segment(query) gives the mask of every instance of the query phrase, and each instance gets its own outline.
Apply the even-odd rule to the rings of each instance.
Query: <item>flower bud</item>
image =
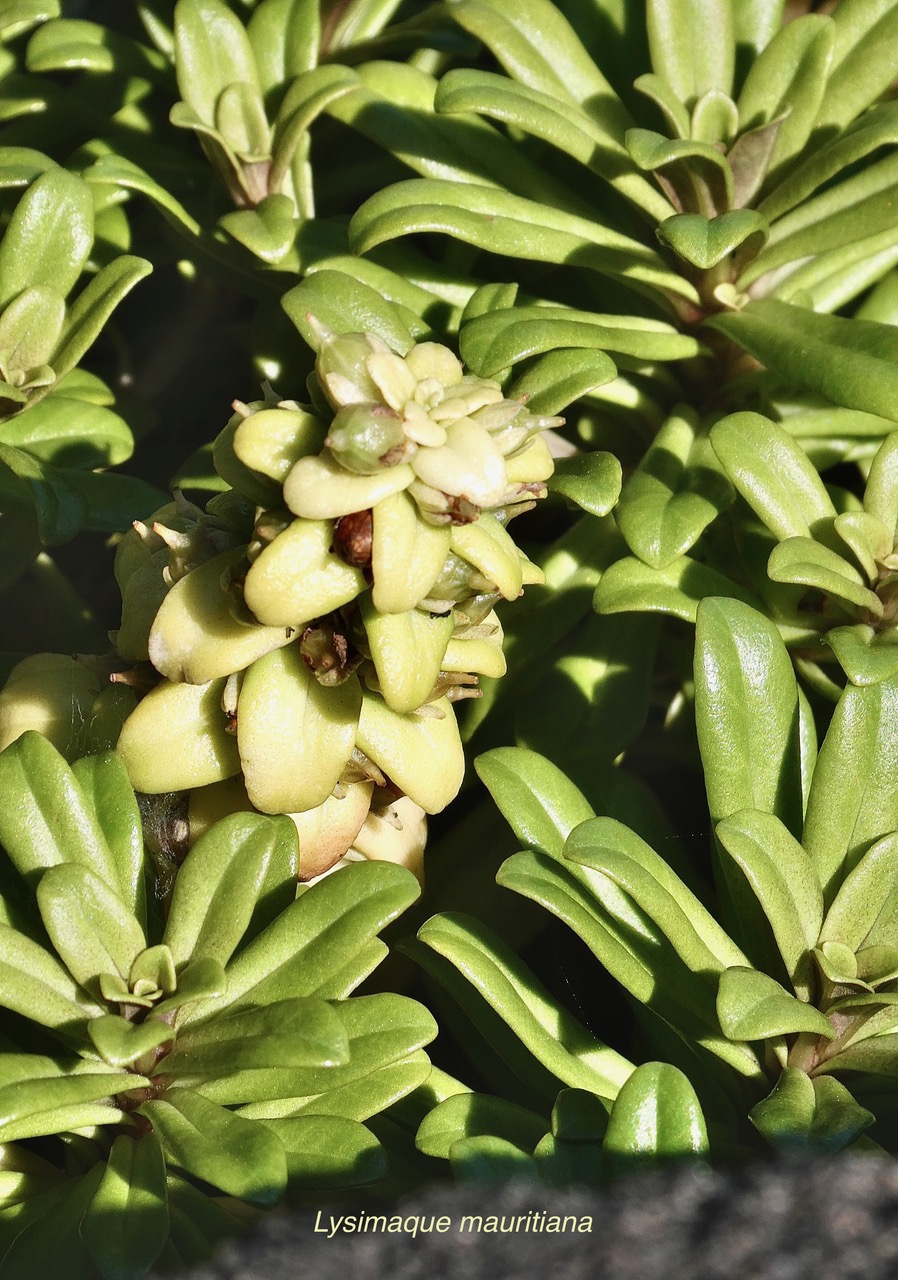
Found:
[[[358,474],[369,475],[385,467],[404,461],[413,448],[407,444],[401,418],[394,410],[383,404],[353,404],[338,411],[328,432],[326,443],[331,452],[341,465]]]

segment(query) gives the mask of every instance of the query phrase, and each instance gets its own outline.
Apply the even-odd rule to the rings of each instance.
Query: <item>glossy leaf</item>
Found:
[[[168,1199],[163,1151],[155,1134],[149,1133],[137,1138],[124,1134],[115,1139],[102,1177],[81,1223],[80,1233],[86,1247],[104,1280],[139,1280],[157,1259],[168,1237],[169,1227]]]
[[[660,1062],[648,1062],[637,1068],[622,1088],[612,1108],[603,1142],[604,1151],[620,1174],[634,1167],[644,1167],[648,1161],[704,1156],[708,1150],[707,1128],[699,1101],[687,1077],[674,1066]]]
[[[52,168],[36,178],[20,199],[0,243],[0,305],[5,306],[25,288],[46,287],[66,296],[81,275],[92,245],[93,233],[93,201],[90,189],[81,179],[60,168]]]
[[[96,872],[110,886],[118,883],[117,869],[102,828],[82,792],[72,771],[52,745],[37,733],[28,731],[0,755],[0,840],[20,874],[33,879],[42,870],[60,863],[80,863]]]
[[[146,947],[146,940],[139,923],[112,887],[86,867],[69,863],[52,867],[44,873],[37,887],[36,897],[44,925],[55,948],[76,980],[96,997],[100,994],[101,975],[117,975],[126,982],[137,957]]]
[[[895,54],[898,47],[898,10],[890,0],[880,0],[872,5],[861,0],[843,0],[833,18],[836,29],[835,64],[828,83],[826,97],[817,121],[818,128],[823,132],[845,126],[883,93],[891,82]]]
[[[434,180],[415,180],[395,184],[367,200],[355,214],[350,225],[351,246],[360,254],[396,237],[424,231],[440,231],[479,248],[517,258],[572,265],[623,278],[634,285],[668,289],[692,299],[695,290],[680,277],[663,266],[658,255],[628,237],[595,223],[516,195],[473,184],[462,185]]]
[[[736,813],[719,824],[716,833],[720,843],[745,877],[748,886],[762,907],[793,985],[800,996],[810,998],[814,982],[810,953],[817,942],[823,917],[822,891],[812,863],[800,844],[774,815],[749,810]]]
[[[553,415],[562,411],[575,401],[613,380],[617,370],[609,357],[602,352],[585,349],[564,348],[547,352],[535,358],[521,375],[517,377],[507,391],[510,398],[526,397],[527,408],[531,413]]]
[[[421,1004],[404,996],[384,993],[355,997],[336,1006],[349,1040],[349,1061],[343,1066],[274,1068],[228,1072],[195,1086],[203,1096],[224,1105],[241,1104],[240,1114],[250,1118],[278,1118],[318,1111],[330,1113],[329,1100],[333,1097],[333,1113],[341,1115],[347,1096],[356,1098],[352,1105],[366,1116],[368,1101],[359,1097],[371,1081],[376,1093],[384,1086],[378,1074],[395,1065],[412,1063],[419,1072],[422,1046],[432,1040],[438,1031],[433,1018]]]
[[[736,209],[711,218],[692,213],[675,215],[660,224],[657,231],[658,238],[689,264],[707,271],[731,255],[737,254],[740,262],[754,257],[766,241],[770,231],[764,219],[753,210]]]
[[[756,127],[785,115],[771,155],[770,170],[773,175],[802,152],[812,132],[827,84],[826,78],[831,60],[836,31],[831,19],[817,14],[807,14],[781,28],[751,66],[738,100],[741,129]]]
[[[814,588],[874,617],[880,617],[883,605],[876,593],[868,588],[862,574],[842,556],[808,537],[797,536],[788,538],[773,549],[767,569],[774,581]]]
[[[0,1088],[0,1138],[4,1143],[70,1131],[74,1129],[119,1122],[122,1113],[115,1104],[114,1095],[119,1092],[147,1086],[146,1078],[138,1074],[123,1072],[86,1071],[77,1074],[44,1076],[39,1078],[26,1078]]]
[[[889,834],[868,848],[840,884],[824,921],[819,941],[841,943],[855,952],[866,946],[893,945],[898,941],[898,891],[895,874],[898,857],[898,835]]]
[[[821,748],[810,791],[803,843],[815,865],[828,903],[832,901],[841,883],[872,843],[898,828],[898,788],[895,783],[898,760],[898,679],[894,678],[861,688],[849,684],[843,693]]]
[[[118,872],[115,886],[127,907],[132,911],[141,925],[145,926],[146,906],[146,889],[144,875],[144,848],[141,818],[124,766],[117,754],[109,753],[87,757],[74,762],[73,772],[83,794],[104,834]]]
[[[655,568],[634,557],[623,557],[608,567],[595,590],[594,606],[599,613],[646,611],[669,614],[695,624],[699,604],[707,597],[726,597],[760,606],[744,589],[715,569],[687,556],[681,556],[661,568]]]
[[[713,823],[746,808],[776,815],[795,836],[801,833],[802,805],[798,692],[792,665],[775,624],[739,601],[709,598],[698,606],[695,661],[697,733],[705,771],[705,782]]]
[[[0,424],[0,442],[27,451],[39,459],[66,467],[94,468],[120,464],[129,458],[133,450],[133,442],[130,430],[119,416],[105,407],[86,404],[82,401],[60,395],[52,395],[29,407],[28,411]]]
[[[563,1083],[592,1090],[603,1098],[613,1098],[632,1069],[623,1057],[590,1036],[580,1024],[560,1007],[527,971],[508,946],[473,919],[464,915],[447,914],[434,917],[418,933],[419,944],[447,959],[463,980],[461,987],[469,983],[512,1030],[525,1049]],[[419,946],[412,953],[428,964]],[[458,998],[463,999],[457,979],[453,986]]]
[[[838,405],[890,418],[898,391],[898,334],[892,326],[868,321],[815,314],[804,308],[770,299],[751,303],[745,310],[716,316],[707,323],[725,333],[775,373],[787,378],[796,386],[822,396]]]
[[[733,491],[705,437],[699,434],[697,420],[689,410],[681,408],[668,419],[624,486],[617,514],[618,523],[631,550],[653,568],[665,568],[693,546],[703,531],[733,500]]]
[[[316,65],[320,35],[320,16],[317,6],[309,0],[263,0],[254,9],[247,24],[247,31],[262,87],[265,92],[282,85]]]
[[[274,1132],[285,1149],[291,1189],[314,1190],[361,1186],[382,1180],[390,1172],[387,1153],[372,1133],[361,1124],[341,1116],[327,1115],[309,1115],[267,1120],[265,1125]]]
[[[180,870],[176,882],[164,938],[178,966],[197,956],[207,956],[225,965],[240,944],[267,881],[270,868],[287,873],[296,857],[294,825],[283,818],[269,818],[248,814],[235,814],[219,822],[194,846]]]
[[[518,838],[526,846],[559,857],[569,834],[577,825],[595,816],[593,810],[581,793],[559,768],[547,759],[525,748],[503,747],[481,754],[474,763],[477,773]]]
[[[99,1015],[103,1009],[93,1003],[60,962],[40,945],[6,924],[0,926],[0,938],[4,942],[0,965],[0,1005],[41,1025],[77,1034],[83,1032],[83,1024],[86,1018]]]
[[[232,1013],[179,1033],[174,1049],[166,1058],[163,1070],[176,1078],[218,1077],[242,1070],[304,1067],[317,1068],[343,1065],[348,1059],[349,1049],[346,1031],[336,1011],[324,1001],[300,998],[275,1001],[258,1008]]]
[[[86,286],[68,310],[62,338],[53,358],[53,367],[59,379],[76,366],[101,332],[115,308],[139,282],[151,273],[152,267],[148,260],[130,255],[122,255],[101,269]]]
[[[167,1100],[154,1100],[143,1104],[140,1110],[153,1125],[168,1160],[188,1173],[252,1204],[264,1207],[274,1204],[283,1192],[287,1179],[287,1164],[283,1145],[271,1130],[260,1124],[229,1112],[192,1091],[171,1090]]]
[[[376,290],[344,273],[323,269],[312,274],[284,295],[281,306],[306,340],[317,349],[317,337],[307,319],[310,315],[336,332],[373,332],[400,354],[405,354],[414,340],[402,312]]]
[[[191,1007],[183,1021],[185,1026],[204,1021],[212,1014],[219,1016],[225,1008],[235,1011],[289,997],[305,996],[332,997],[331,982],[338,973],[343,984],[355,958],[361,966],[358,981],[369,973],[367,943],[417,898],[421,888],[414,876],[401,866],[367,862],[346,868],[309,889],[229,963],[227,996],[214,1002]]]
[[[771,977],[749,968],[734,967],[724,971],[721,975],[717,1001],[717,1011],[723,1033],[731,1040],[757,1041],[798,1032],[810,1032],[831,1039],[836,1035],[828,1019],[815,1008],[787,993],[784,988]]]
[[[221,0],[178,0],[175,10],[175,61],[179,89],[183,99],[193,107],[205,122],[213,122],[220,95],[230,85],[238,83],[256,84],[258,75],[252,49],[244,27]]]
[[[752,1108],[749,1117],[754,1125],[776,1149],[789,1151],[806,1150],[829,1153],[841,1150],[851,1144],[876,1119],[872,1113],[859,1105],[844,1086],[832,1078],[825,1076],[812,1079],[803,1072],[793,1068],[786,1068],[780,1076],[771,1094]]]
[[[592,515],[601,517],[608,514],[617,501],[621,490],[621,465],[613,454],[601,452],[591,452],[573,457],[558,460],[548,486],[552,492],[558,493]]]
[[[835,518],[836,512],[821,480],[804,452],[783,427],[757,414],[739,413],[721,419],[711,430],[711,444],[730,480],[777,538],[808,537],[819,523]]]
[[[101,74],[113,72],[122,75],[155,76],[166,67],[166,62],[157,52],[100,24],[79,19],[60,18],[46,23],[37,30],[29,41],[26,53],[26,66],[30,72],[74,71],[81,70]]]
[[[611,818],[599,817],[580,824],[569,836],[564,845],[564,857],[567,861],[599,871],[613,879],[649,914],[651,902],[660,903],[667,920],[675,922],[669,933],[686,960],[699,972],[744,963],[744,955],[708,911],[665,861],[633,831]]]
[[[465,364],[481,377],[491,377],[527,358],[560,348],[591,348],[602,349],[644,360],[669,360],[685,358],[698,354],[700,347],[694,339],[676,332],[664,322],[634,317],[603,316],[565,308],[541,306],[512,308],[507,311],[494,311],[470,321],[460,334],[460,354]]]
[[[538,1115],[514,1103],[484,1094],[464,1092],[448,1098],[428,1113],[418,1130],[415,1139],[417,1148],[426,1155],[447,1159],[454,1143],[465,1137],[488,1135],[499,1137],[530,1153],[545,1131],[545,1121]]]
[[[174,1031],[170,1024],[152,1018],[142,1023],[134,1023],[121,1016],[111,1014],[91,1019],[88,1025],[88,1033],[94,1047],[103,1060],[111,1066],[127,1070],[139,1059],[173,1039]]]

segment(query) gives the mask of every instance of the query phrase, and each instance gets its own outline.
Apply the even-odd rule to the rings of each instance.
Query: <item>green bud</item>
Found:
[[[374,353],[391,353],[389,347],[373,334],[350,333],[338,335],[318,323],[319,349],[315,370],[325,395],[334,409],[353,403],[375,402],[381,399],[380,391],[368,371],[368,359]]]
[[[340,464],[353,472],[366,475],[406,460],[415,447],[407,442],[401,418],[394,410],[383,404],[353,404],[340,409],[333,420],[325,443]]]
[[[452,635],[453,623],[450,616],[434,617],[415,608],[405,613],[382,614],[375,607],[369,594],[361,599],[362,616],[380,691],[388,707],[399,713],[412,712],[428,700],[441,670],[443,656]]]

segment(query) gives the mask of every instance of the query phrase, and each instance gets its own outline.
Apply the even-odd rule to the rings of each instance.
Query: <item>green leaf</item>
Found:
[[[545,1132],[545,1121],[539,1115],[505,1099],[480,1093],[464,1092],[448,1098],[429,1112],[418,1129],[415,1140],[418,1150],[429,1156],[448,1159],[454,1142],[467,1137],[495,1136],[511,1143],[529,1154]]]
[[[29,1220],[18,1234],[3,1258],[4,1280],[31,1280],[36,1276],[56,1273],[60,1268],[60,1259],[65,1259],[66,1280],[93,1280],[95,1269],[80,1234],[80,1228],[87,1208],[103,1175],[103,1163],[98,1163],[82,1177],[70,1180],[63,1190],[54,1190],[50,1208]]]
[[[802,831],[802,801],[798,691],[791,661],[775,625],[756,611],[736,600],[706,599],[698,608],[695,658],[696,720],[712,822],[716,823],[746,808],[776,815],[795,836]]]
[[[450,988],[455,998],[466,1003],[464,987],[469,984],[512,1030],[521,1046],[563,1083],[588,1089],[604,1098],[613,1098],[633,1068],[623,1057],[596,1040],[549,995],[508,946],[473,918],[458,914],[445,914],[433,917],[418,933],[419,946],[409,951],[427,967],[426,949],[448,960],[463,981],[452,981]],[[446,974],[442,967],[437,974]]]
[[[811,150],[758,205],[759,212],[772,223],[806,200],[814,191],[823,186],[844,169],[850,172],[853,165],[885,144],[894,143],[898,129],[898,107],[893,103],[885,102],[873,108],[831,142]],[[806,208],[799,215],[802,221],[809,215]]]
[[[258,86],[258,74],[252,48],[244,27],[222,0],[178,0],[174,11],[175,63],[179,90],[184,101],[192,107],[204,122],[211,123],[215,118],[216,107],[222,93],[230,84],[241,83]]]
[[[620,137],[595,120],[588,109],[580,109],[557,94],[543,91],[533,86],[524,86],[490,72],[459,69],[448,72],[440,82],[435,99],[436,111],[450,113],[478,113],[512,126],[543,140],[598,173],[621,192],[654,215],[663,218],[669,209],[665,200],[640,176],[633,173]]]
[[[93,1047],[110,1066],[126,1069],[138,1060],[174,1038],[175,1032],[171,1025],[153,1018],[141,1023],[134,1023],[121,1016],[111,1014],[90,1020],[88,1031]]]
[[[361,1122],[386,1110],[428,1081],[433,1069],[424,1050],[409,1050],[407,1038],[401,1052],[405,1055],[338,1085],[325,1082],[325,1091],[307,1096],[280,1100],[273,1103],[252,1103],[239,1109],[240,1113],[265,1119],[271,1114],[283,1117],[309,1114],[338,1116]],[[350,1053],[358,1056],[360,1040],[350,1038]],[[362,1047],[363,1056],[370,1057],[370,1041]],[[393,1036],[393,1050],[397,1042]]]
[[[565,841],[573,828],[596,815],[581,793],[559,768],[544,757],[525,748],[503,747],[482,754],[475,761],[476,771],[523,846],[560,857]]]
[[[361,1124],[341,1116],[327,1115],[309,1115],[265,1120],[266,1127],[273,1131],[284,1146],[291,1190],[328,1190],[334,1188],[363,1186],[383,1180],[390,1170],[387,1153],[371,1132]]]
[[[707,271],[731,255],[737,255],[736,261],[749,260],[759,252],[769,235],[769,227],[765,220],[753,210],[735,209],[712,218],[690,213],[675,215],[661,223],[657,231],[658,238],[689,264]]]
[[[866,586],[864,576],[844,557],[808,537],[799,536],[788,538],[775,547],[768,563],[768,571],[773,581],[814,588],[875,617],[881,617],[883,606],[877,594]]]
[[[68,310],[65,327],[53,359],[53,367],[59,379],[75,367],[102,331],[114,310],[135,285],[151,273],[153,265],[145,259],[129,255],[122,255],[101,269],[86,286]]]
[[[816,314],[798,306],[770,299],[753,302],[742,311],[713,316],[707,323],[734,340],[769,369],[803,389],[825,397],[833,403],[894,420],[895,404],[898,393],[898,332],[893,326],[867,321]]]
[[[309,322],[309,315],[336,332],[373,332],[400,354],[405,354],[412,345],[413,337],[402,311],[373,288],[343,272],[323,269],[315,272],[285,294],[281,301],[287,315],[312,348],[317,350],[317,337]]]
[[[296,996],[317,996],[326,1000],[345,993],[332,990],[337,975],[342,989],[347,983],[355,960],[358,965],[357,982],[367,975],[371,963],[367,943],[418,897],[421,888],[413,875],[404,868],[382,862],[367,862],[353,865],[311,887],[229,963],[227,995],[210,1006],[202,1003],[188,1011],[183,1025],[199,1022],[227,1008],[237,1010]]]
[[[608,567],[595,590],[594,607],[599,613],[638,612],[648,611],[669,614],[695,624],[699,604],[707,597],[726,597],[761,607],[760,603],[743,588],[724,576],[721,572],[687,556],[683,556],[672,561],[662,568],[655,568],[634,557],[623,557]]]
[[[587,349],[563,348],[544,353],[532,360],[525,372],[518,376],[508,389],[508,398],[525,398],[529,412],[536,414],[555,415],[577,400],[613,380],[617,373],[612,361],[602,352]]]
[[[146,1086],[149,1082],[143,1076],[127,1072],[85,1071],[75,1074],[24,1078],[0,1088],[0,1140],[4,1143],[59,1133],[101,1124],[117,1123],[123,1115],[114,1100],[116,1093]],[[22,1055],[24,1067],[26,1055]]]
[[[79,178],[55,166],[37,177],[19,200],[0,242],[0,306],[4,307],[25,288],[48,288],[65,297],[79,278],[89,255],[93,239],[93,198],[89,187]]]
[[[812,535],[819,523],[834,519],[836,512],[829,495],[807,455],[782,426],[754,413],[736,413],[721,419],[711,430],[711,445],[732,483],[778,539]]]
[[[745,877],[749,889],[759,902],[770,925],[776,943],[796,992],[804,999],[810,999],[815,980],[810,952],[817,943],[823,916],[822,891],[812,863],[802,847],[777,818],[770,814],[747,810],[734,814],[719,824],[716,832],[719,842]]]
[[[780,27],[784,8],[784,0],[742,0],[734,9],[733,18],[735,39],[737,46],[737,57],[746,47],[755,53],[759,53],[768,44]]]
[[[280,1068],[341,1066],[348,1060],[349,1046],[343,1023],[334,1009],[321,1000],[294,998],[227,1015],[179,1033],[174,1049],[165,1060],[163,1071],[177,1078],[226,1076],[235,1071]]]
[[[283,1145],[273,1132],[264,1125],[234,1114],[192,1091],[170,1090],[166,1100],[153,1100],[143,1104],[139,1112],[151,1122],[169,1161],[193,1176],[210,1183],[224,1192],[262,1208],[277,1203],[287,1183],[287,1163]]]
[[[81,1223],[80,1235],[103,1280],[140,1280],[158,1258],[168,1238],[169,1230],[168,1198],[164,1155],[156,1135],[149,1133],[136,1138],[123,1133],[114,1141],[101,1179]]]
[[[833,15],[836,32],[834,67],[827,84],[826,95],[817,120],[817,126],[823,134],[844,127],[882,94],[892,82],[895,55],[898,50],[898,11],[893,0],[877,0],[872,4],[863,0],[843,0]]]
[[[620,494],[622,473],[620,462],[613,454],[602,452],[593,452],[558,460],[547,487],[553,492],[558,493],[592,515],[603,517],[613,508]]]
[[[133,440],[130,430],[120,416],[106,408],[60,395],[52,394],[24,412],[0,424],[0,442],[28,452],[38,459],[64,467],[93,468],[116,465],[127,460],[133,452]]]
[[[875,1121],[874,1115],[857,1103],[846,1088],[837,1081],[827,1076],[812,1079],[802,1071],[792,1068],[785,1068],[770,1095],[751,1109],[749,1119],[774,1148],[787,1151],[808,1150],[829,1154],[843,1149]]]
[[[253,210],[240,210],[224,215],[219,221],[219,225],[234,239],[262,261],[269,264],[278,264],[293,248],[298,224],[294,214],[294,205],[289,196],[277,193],[265,197]]]
[[[9,41],[22,34],[38,24],[57,18],[60,13],[59,0],[5,0],[0,9],[0,41]]]
[[[464,326],[459,338],[461,358],[470,369],[481,377],[490,377],[523,360],[561,347],[605,349],[645,361],[687,359],[700,353],[700,346],[694,338],[676,332],[673,327],[661,321],[634,317],[607,316],[560,307],[533,306],[491,312],[472,320]]]
[[[849,947],[853,953],[869,946],[895,945],[898,940],[898,886],[895,874],[898,857],[898,835],[889,834],[868,848],[839,885],[820,932],[819,943],[836,942]]]
[[[694,1090],[687,1077],[674,1066],[659,1062],[648,1062],[637,1068],[623,1086],[612,1108],[603,1142],[603,1149],[617,1173],[623,1173],[658,1161],[703,1156],[708,1152],[708,1135],[702,1110]]]
[[[732,488],[709,445],[707,436],[700,434],[696,414],[682,405],[664,424],[623,488],[617,514],[618,524],[631,550],[653,568],[665,568],[693,546],[704,530],[733,500]]]
[[[278,888],[269,883],[269,871],[289,872],[296,860],[296,830],[290,819],[242,813],[222,819],[194,845],[178,872],[163,941],[167,944],[178,967],[197,957],[207,957],[226,965],[242,941],[262,895]]]
[[[146,885],[144,875],[144,846],[140,813],[123,764],[113,751],[104,754],[81,758],[73,766],[74,776],[106,839],[118,872],[116,886],[123,900],[143,927],[146,922]]]
[[[413,180],[388,187],[366,201],[352,218],[349,229],[350,241],[355,252],[363,253],[388,240],[422,231],[439,231],[491,252],[534,261],[566,264],[622,278],[636,287],[648,287],[651,291],[668,289],[697,301],[695,291],[682,277],[666,268],[657,254],[633,239],[588,220],[512,194],[483,186],[430,180]]]
[[[668,83],[688,108],[710,90],[717,89],[729,94],[732,88],[735,49],[734,44],[732,10],[727,0],[648,0],[647,15],[650,54],[654,72]]]
[[[892,631],[878,632],[871,626],[858,624],[834,628],[826,633],[825,640],[830,646],[850,681],[857,686],[864,686],[893,678],[898,672],[898,639]]]
[[[810,1032],[833,1040],[835,1032],[827,1018],[815,1008],[787,993],[783,987],[771,977],[749,968],[733,967],[721,973],[717,1002],[717,1012],[724,1035],[731,1040],[757,1041],[800,1032]]]
[[[827,903],[832,901],[839,887],[870,845],[898,828],[898,680],[894,678],[861,688],[849,684],[843,693],[821,748],[811,787],[803,842],[817,870]]]
[[[811,134],[824,93],[836,32],[831,18],[816,14],[809,14],[798,18],[780,29],[752,64],[738,100],[740,130],[751,129],[785,116],[771,155],[769,171],[774,177],[802,152]]]
[[[32,36],[26,49],[26,67],[32,73],[81,70],[97,74],[114,73],[124,76],[159,78],[159,72],[167,69],[167,62],[159,53],[103,25],[79,19],[61,18],[43,25]]]
[[[191,236],[199,236],[201,229],[200,225],[176,198],[137,165],[117,155],[101,155],[85,172],[85,179],[93,184],[106,184],[138,192],[150,200],[164,217],[178,230]]]
[[[37,732],[27,732],[0,754],[0,840],[20,874],[35,881],[39,872],[58,863],[79,863],[91,869],[110,885],[118,884],[117,868],[104,834],[71,770],[53,746]]]
[[[341,1066],[257,1069],[231,1072],[197,1085],[197,1092],[223,1105],[241,1104],[240,1115],[263,1119],[315,1112],[342,1114],[348,1096],[357,1119],[372,1114],[375,1098],[361,1098],[360,1094],[370,1083],[375,1096],[385,1088],[379,1073],[394,1065],[414,1065],[417,1078],[422,1055],[417,1052],[437,1034],[434,1019],[422,1005],[404,996],[383,993],[348,999],[335,1006],[349,1038],[349,1061]]]
[[[668,932],[676,948],[687,962],[698,971],[713,971],[729,965],[744,963],[744,955],[703,905],[662,858],[634,832],[612,818],[598,817],[582,823],[569,835],[562,852],[565,860],[600,872],[615,882],[650,916],[652,904],[660,907],[658,921],[673,922]]]
[[[656,173],[665,190],[670,190],[676,205],[709,218],[732,208],[734,200],[734,182],[732,170],[721,152],[712,144],[691,139],[669,139],[652,130],[637,128],[628,131],[626,138],[628,152],[638,168]]]
[[[82,1033],[85,1019],[100,1015],[104,1010],[91,1001],[62,964],[40,945],[16,930],[0,924],[0,936],[3,946],[0,962],[0,1005],[41,1025],[67,1032]]]
[[[261,0],[252,13],[247,24],[247,32],[256,64],[262,89],[266,93],[317,66],[321,19],[318,5],[312,0]]]
[[[100,976],[117,974],[127,983],[134,961],[147,945],[139,923],[112,887],[86,867],[71,863],[65,863],[46,870],[37,887],[37,900],[43,922],[56,950],[76,980],[96,997],[100,996]]]
[[[29,373],[29,382],[34,375],[32,371],[48,363],[57,344],[65,316],[65,301],[62,295],[46,287],[25,289],[5,308],[0,319],[0,351],[4,351],[4,360],[6,369]]]
[[[453,8],[453,17],[466,29],[483,41],[492,51],[510,75],[563,101],[573,101],[592,106],[598,119],[602,119],[621,132],[628,118],[624,108],[560,11],[545,0],[527,0],[512,12],[474,0],[462,0]]]
[[[532,1176],[533,1166],[531,1158],[512,1143],[490,1134],[459,1139],[453,1146],[450,1155],[454,1177],[463,1183],[486,1185],[503,1185],[512,1179],[525,1179]]]

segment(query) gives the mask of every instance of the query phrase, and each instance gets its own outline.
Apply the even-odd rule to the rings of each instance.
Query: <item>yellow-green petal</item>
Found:
[[[284,484],[284,499],[289,507],[296,515],[312,520],[330,519],[371,508],[383,499],[408,487],[415,476],[409,464],[402,463],[368,475],[351,474],[328,456],[303,457],[291,470]]]
[[[144,697],[125,722],[117,746],[135,790],[151,794],[184,790],[223,780],[239,772],[240,764],[236,739],[227,730],[227,719],[220,706],[225,680],[219,679],[203,685],[163,681]]]
[[[222,579],[245,554],[242,548],[224,552],[201,565],[175,584],[164,599],[151,629],[148,648],[150,661],[169,680],[199,684],[243,670],[261,656],[288,643],[292,634],[289,627],[243,623],[233,616],[230,597],[222,588]]]
[[[333,526],[330,521],[309,521],[297,519],[265,548],[251,566],[245,580],[244,597],[253,614],[266,626],[300,626],[347,603],[367,587],[362,571],[347,564],[332,552]]]
[[[325,432],[321,424],[313,415],[301,410],[293,410],[279,407],[250,414],[237,427],[233,441],[234,453],[244,465],[269,477],[282,484],[297,461],[301,458],[318,452],[323,447]]]
[[[380,696],[372,692],[364,692],[356,745],[396,784],[400,790],[428,813],[438,813],[456,797],[464,776],[464,754],[452,705],[445,696],[427,707],[443,713],[441,718],[414,714],[400,715],[390,710]]]
[[[440,672],[444,653],[452,635],[453,623],[451,615],[434,616],[416,609],[399,614],[382,614],[376,609],[370,596],[362,597],[362,616],[381,692],[386,703],[392,710],[402,713],[413,711],[428,699]]]
[[[372,558],[373,602],[381,613],[402,613],[413,608],[427,596],[441,572],[450,549],[449,527],[429,524],[419,516],[417,505],[405,492],[390,496],[378,503],[373,512]]]
[[[513,540],[502,525],[490,513],[483,513],[474,523],[453,528],[451,534],[452,549],[461,557],[480,571],[484,577],[494,583],[501,594],[508,600],[514,600],[521,592],[523,576],[520,554]]]
[[[322,804],[332,793],[353,751],[362,693],[356,676],[337,686],[321,686],[303,659],[297,643],[286,649],[270,653],[253,664],[244,678],[238,704],[238,743],[249,798],[258,809],[268,813],[302,812]]]

